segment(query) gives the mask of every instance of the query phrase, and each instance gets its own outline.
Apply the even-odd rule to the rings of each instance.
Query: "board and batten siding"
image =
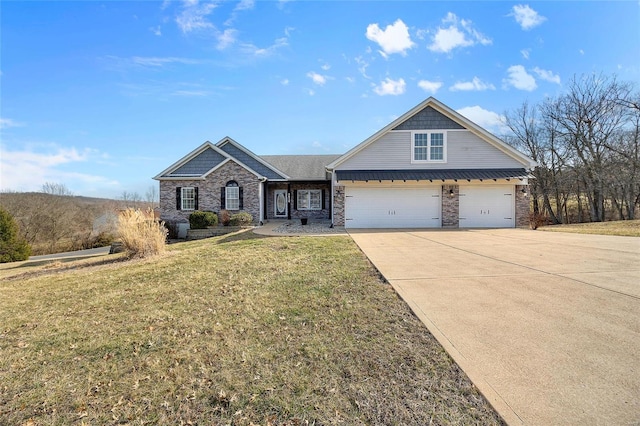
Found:
[[[338,166],[335,170],[386,170],[409,169],[466,169],[489,168],[522,168],[523,164],[480,138],[468,130],[447,130],[447,162],[421,163],[411,163],[411,131],[391,131]]]

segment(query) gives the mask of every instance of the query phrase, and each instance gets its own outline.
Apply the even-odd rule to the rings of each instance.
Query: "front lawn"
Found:
[[[623,236],[631,236],[640,237],[640,220],[635,220],[598,222],[571,224],[551,225],[538,228],[539,230],[546,231],[565,232],[587,234],[614,235]]]
[[[501,424],[501,419],[396,293],[379,276],[349,237],[285,237],[263,238],[249,233],[176,244],[163,256],[148,260],[126,262],[118,255],[51,265],[0,265],[0,424],[172,424],[294,425],[363,424]]]

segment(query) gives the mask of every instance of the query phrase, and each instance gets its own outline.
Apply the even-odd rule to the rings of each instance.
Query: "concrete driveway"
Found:
[[[640,238],[569,234],[516,229],[482,230],[350,231],[353,239],[509,424],[550,425],[571,424],[640,425]]]

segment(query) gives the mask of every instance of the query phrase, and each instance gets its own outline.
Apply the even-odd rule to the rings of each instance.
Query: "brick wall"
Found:
[[[335,186],[334,189],[333,220],[334,226],[345,226],[345,186]]]
[[[442,185],[442,228],[459,228],[459,185]],[[449,191],[454,191],[452,196]]]
[[[530,202],[529,193],[529,185],[516,185],[515,200],[515,227],[529,227]],[[525,192],[522,192],[524,188]]]
[[[176,187],[198,187],[198,210],[211,210],[219,214],[221,198],[221,187],[225,186],[228,181],[235,180],[243,190],[243,211],[252,214],[255,223],[260,220],[259,213],[260,202],[259,195],[260,180],[253,174],[234,162],[230,161],[203,180],[192,180],[160,181],[160,203],[161,219],[170,222],[188,222],[188,218],[192,211],[181,211],[176,208]],[[231,211],[232,214],[240,211]]]

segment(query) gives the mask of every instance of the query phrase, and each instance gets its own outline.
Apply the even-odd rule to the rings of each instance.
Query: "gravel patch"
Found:
[[[284,223],[281,225],[273,229],[273,232],[285,234],[346,234],[344,227],[331,227],[331,222],[327,221],[311,221],[306,225],[302,225],[299,220],[293,220]]]

